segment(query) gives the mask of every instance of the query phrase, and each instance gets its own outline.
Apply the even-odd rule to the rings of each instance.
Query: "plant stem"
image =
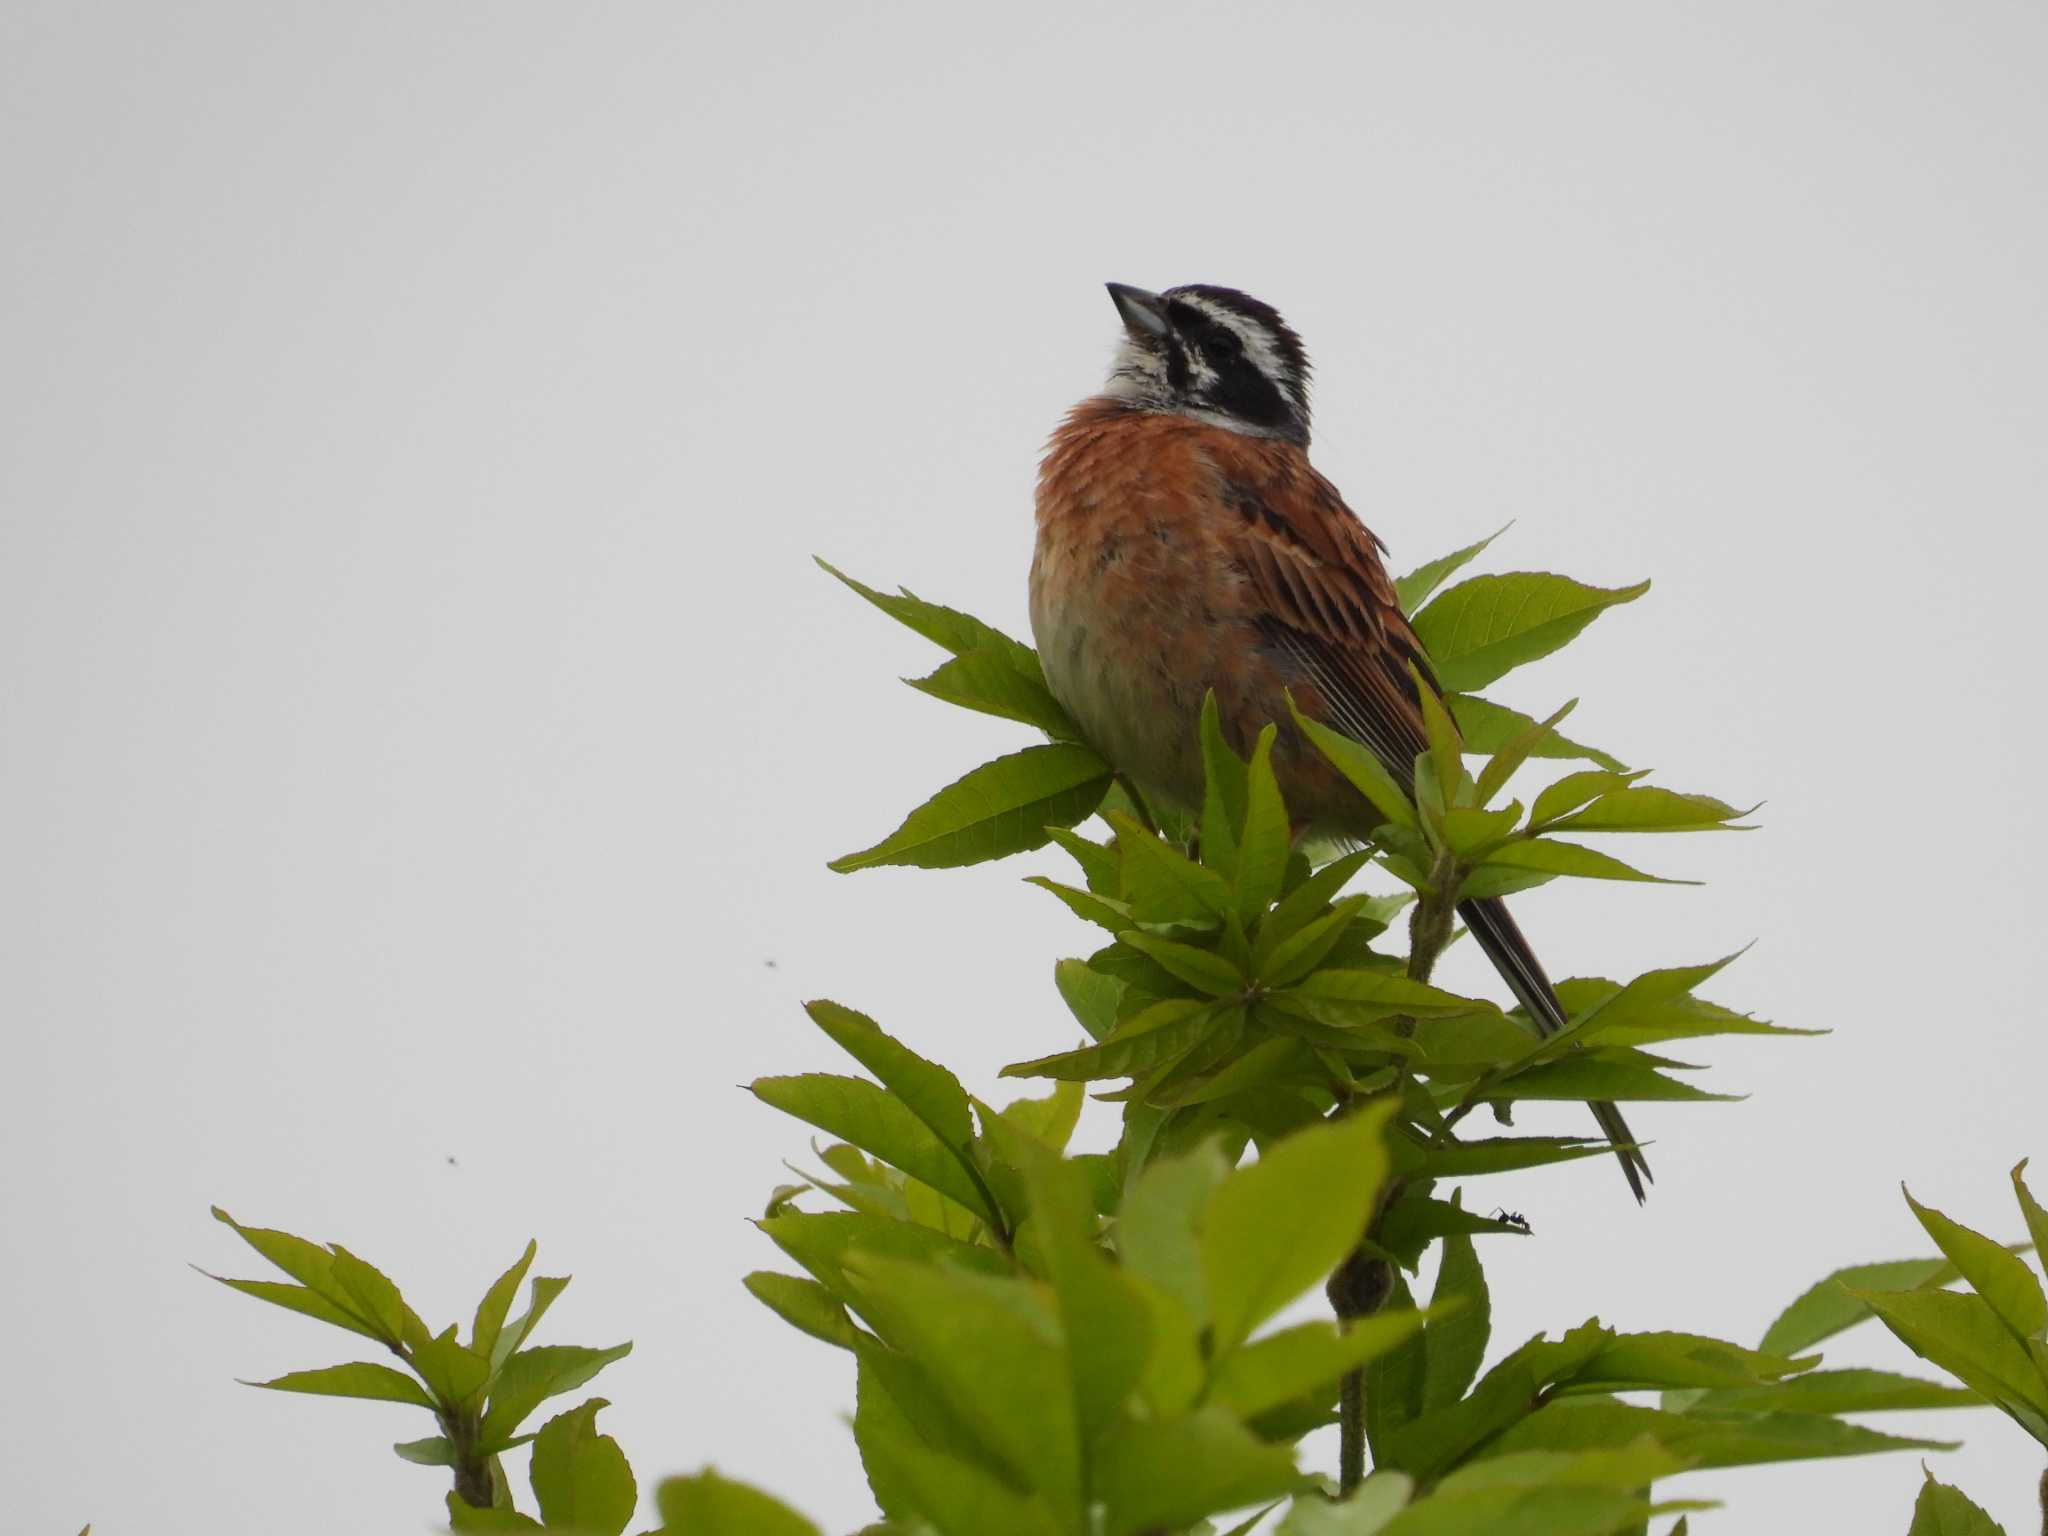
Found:
[[[2039,1498],[2043,1514],[2043,1536],[2048,1536],[2048,1471],[2044,1471],[2039,1485]]]
[[[1409,979],[1426,982],[1450,938],[1455,904],[1453,897],[1462,874],[1444,857],[1432,873],[1433,891],[1418,900],[1410,922],[1411,949],[1406,971]],[[1393,1289],[1394,1277],[1387,1261],[1371,1254],[1363,1242],[1334,1272],[1325,1290],[1340,1323],[1371,1315],[1383,1305]],[[1366,1435],[1364,1368],[1349,1372],[1341,1381],[1339,1483],[1340,1497],[1348,1497],[1364,1479]],[[1368,1242],[1377,1235],[1381,1214],[1391,1205],[1398,1188],[1390,1184],[1365,1233]],[[1403,1034],[1413,1030],[1413,1020],[1404,1020]],[[1352,1107],[1340,1104],[1338,1114]]]

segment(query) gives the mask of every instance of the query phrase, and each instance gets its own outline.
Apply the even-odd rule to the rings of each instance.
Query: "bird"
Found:
[[[1242,755],[1267,722],[1278,726],[1271,761],[1291,816],[1306,832],[1368,842],[1381,815],[1292,724],[1288,703],[1367,746],[1398,783],[1413,786],[1416,759],[1428,744],[1417,679],[1441,693],[1426,650],[1405,616],[1384,563],[1385,546],[1310,462],[1310,364],[1301,338],[1271,305],[1233,288],[1196,283],[1157,291],[1107,284],[1123,327],[1104,386],[1071,409],[1051,436],[1038,475],[1028,613],[1047,685],[1097,751],[1146,795],[1186,809],[1201,806],[1204,779],[1197,721],[1211,691],[1225,736]],[[1456,913],[1542,1036],[1563,1031],[1569,1019],[1540,961],[1500,897],[1461,900]],[[1648,1165],[1615,1104],[1590,1106],[1640,1203]]]

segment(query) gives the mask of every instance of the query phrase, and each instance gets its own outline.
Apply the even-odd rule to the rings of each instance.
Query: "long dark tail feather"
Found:
[[[1463,901],[1456,908],[1461,919],[1541,1033],[1550,1036],[1566,1028],[1568,1019],[1543,968],[1500,897]],[[1615,1103],[1594,1101],[1590,1106],[1603,1135],[1613,1144],[1629,1185],[1639,1203],[1646,1199],[1645,1182],[1653,1180],[1648,1164]]]

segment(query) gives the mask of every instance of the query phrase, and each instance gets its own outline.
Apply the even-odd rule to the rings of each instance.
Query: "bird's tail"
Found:
[[[1567,1016],[1535,954],[1500,897],[1467,900],[1458,904],[1457,913],[1542,1035],[1550,1036],[1566,1028]],[[1594,1101],[1590,1106],[1604,1136],[1613,1144],[1626,1177],[1639,1204],[1646,1198],[1645,1183],[1653,1179],[1647,1163],[1615,1103]]]

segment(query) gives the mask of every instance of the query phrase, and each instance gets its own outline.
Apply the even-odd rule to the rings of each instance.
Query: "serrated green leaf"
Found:
[[[1542,875],[1673,884],[1696,884],[1647,874],[1594,849],[1545,837],[1513,840],[1488,851],[1480,868],[1499,868]],[[1468,881],[1464,894],[1469,897],[1474,888]]]
[[[892,1497],[924,1517],[914,1530],[994,1536],[1061,1536],[1061,1527],[1040,1495],[1019,1493],[973,1462],[945,1455],[921,1441],[913,1430],[892,1424],[886,1427],[870,1422],[863,1441],[863,1453],[871,1479],[892,1490]]]
[[[632,1517],[637,1501],[637,1485],[626,1458],[614,1438],[597,1432],[595,1414],[609,1404],[596,1397],[550,1420],[534,1439],[529,1477],[545,1524],[550,1529],[574,1530],[584,1536],[620,1536]]]
[[[967,1209],[993,1221],[985,1194],[954,1153],[906,1104],[883,1088],[863,1079],[827,1074],[805,1074],[801,1076],[761,1078],[750,1089],[762,1101],[846,1141],[934,1188]]]
[[[1054,1510],[1079,1512],[1081,1497],[1081,1466],[1074,1397],[1058,1321],[1047,1299],[1021,1282],[942,1270],[855,1252],[845,1262],[862,1310],[889,1343],[918,1360],[945,1403],[1005,1468],[1017,1486],[1043,1493]],[[988,1390],[991,1381],[1003,1383],[1000,1393]]]
[[[1214,1143],[1204,1142],[1183,1155],[1152,1160],[1130,1183],[1122,1206],[1117,1232],[1119,1252],[1127,1269],[1175,1300],[1192,1320],[1205,1324],[1210,1315],[1197,1226],[1210,1198],[1230,1170]]]
[[[330,1251],[333,1256],[330,1272],[336,1282],[349,1294],[360,1314],[368,1320],[384,1342],[396,1346],[404,1335],[407,1309],[396,1284],[374,1267],[339,1244],[331,1244]]]
[[[1024,882],[1046,891],[1060,901],[1076,916],[1113,934],[1129,928],[1133,921],[1130,909],[1120,901],[1067,885],[1042,876],[1029,876]]]
[[[1272,1536],[1376,1536],[1408,1502],[1413,1492],[1413,1480],[1396,1471],[1375,1471],[1342,1503],[1332,1503],[1313,1493],[1299,1494]]]
[[[854,1294],[843,1268],[850,1253],[865,1252],[905,1260],[999,1274],[1009,1272],[1008,1260],[994,1250],[952,1238],[934,1229],[899,1220],[853,1212],[790,1212],[756,1222],[757,1227],[791,1258],[842,1298]]]
[[[813,557],[822,569],[901,623],[958,656],[987,648],[1007,656],[1015,668],[1027,676],[1043,678],[1035,651],[962,611],[923,601],[903,588],[896,594],[882,593],[848,576],[821,558]]]
[[[1035,726],[1058,740],[1081,741],[1081,732],[1034,669],[1028,672],[1003,645],[986,645],[957,655],[924,678],[905,679],[911,687],[930,696],[967,709]]]
[[[1671,1390],[1755,1387],[1781,1380],[1813,1365],[1813,1356],[1799,1361],[1747,1349],[1721,1340],[1678,1332],[1618,1333],[1563,1381],[1576,1389],[1606,1392],[1651,1389]]]
[[[632,1346],[630,1342],[604,1349],[559,1345],[522,1349],[508,1358],[493,1381],[479,1431],[479,1444],[487,1451],[503,1450],[526,1417],[547,1398],[569,1392],[585,1384],[607,1366],[630,1353]]]
[[[1205,779],[1200,842],[1201,862],[1230,882],[1237,878],[1239,846],[1245,825],[1247,796],[1246,765],[1223,739],[1214,691],[1205,692],[1199,727]]]
[[[1654,786],[1636,784],[1608,790],[1572,814],[1548,824],[1546,830],[1581,832],[1668,832],[1722,829],[1749,813],[1710,796],[1682,793]]]
[[[1534,1067],[1482,1088],[1475,1097],[1484,1102],[1514,1102],[1526,1100],[1567,1100],[1621,1102],[1734,1102],[1744,1096],[1711,1093],[1662,1075],[1644,1059],[1616,1059],[1581,1051],[1559,1061]]]
[[[819,1528],[769,1496],[749,1486],[724,1479],[709,1468],[696,1476],[667,1478],[656,1489],[656,1502],[662,1519],[664,1536],[820,1536]]]
[[[287,1282],[241,1279],[216,1275],[201,1269],[202,1274],[238,1292],[329,1324],[360,1336],[383,1342],[377,1330],[315,1291],[303,1286]]]
[[[1215,1370],[1211,1398],[1247,1420],[1330,1383],[1403,1343],[1422,1329],[1428,1314],[1408,1310],[1383,1312],[1339,1326],[1324,1320],[1288,1328],[1248,1343],[1223,1359]]]
[[[988,1215],[991,1203],[975,1172],[972,1121],[967,1094],[952,1072],[910,1050],[861,1013],[824,999],[805,1003],[806,1011],[821,1030],[872,1074],[940,1141],[958,1162],[977,1198],[963,1203]]]
[[[1439,558],[1426,562],[1407,575],[1397,578],[1395,584],[1397,599],[1404,614],[1412,616],[1418,607],[1434,593],[1439,585],[1481,553],[1513,525],[1512,521],[1485,538]]]
[[[1242,993],[1247,985],[1246,978],[1229,962],[1215,952],[1160,938],[1135,930],[1127,930],[1117,935],[1119,942],[1148,956],[1177,978],[1213,997],[1227,997]]]
[[[1908,1205],[1936,1245],[2022,1344],[2048,1330],[2048,1299],[2044,1297],[2039,1281],[2024,1260],[1994,1241],[1917,1202],[1902,1186]]]
[[[1556,726],[1575,709],[1578,701],[1573,698],[1541,723],[1535,723],[1516,733],[1502,745],[1490,750],[1489,757],[1476,782],[1478,805],[1485,806],[1509,781],[1515,772],[1553,738]],[[1467,743],[1466,751],[1481,750]]]
[[[1423,1413],[1449,1406],[1464,1394],[1478,1374],[1490,1336],[1490,1295],[1471,1234],[1450,1234],[1443,1239],[1440,1264],[1432,1296],[1432,1312],[1441,1314],[1431,1321],[1423,1338],[1424,1366],[1421,1399]]]
[[[1332,968],[1320,970],[1276,994],[1326,1004],[1350,1005],[1359,1009],[1358,1022],[1370,1022],[1370,1009],[1381,1009],[1422,1019],[1471,1014],[1498,1015],[1498,1009],[1491,1003],[1462,996],[1388,972]]]
[[[1447,691],[1468,692],[1487,686],[1508,671],[1556,651],[1578,635],[1606,608],[1634,600],[1649,589],[1649,581],[1618,589],[1594,588],[1555,574],[1524,572],[1472,578],[1439,595],[1415,617],[1414,624]]]
[[[1047,828],[1049,839],[1071,855],[1083,871],[1084,881],[1090,893],[1121,900],[1120,860],[1114,846],[1106,846],[1067,827]]]
[[[1920,1356],[1945,1369],[2011,1415],[2048,1444],[2048,1387],[2030,1354],[1989,1304],[1976,1295],[1924,1290],[1889,1293],[1863,1291],[1855,1293],[1899,1339]]]
[[[1794,1300],[1767,1330],[1757,1347],[1766,1352],[1787,1355],[1800,1353],[1873,1315],[1857,1294],[1863,1291],[1890,1291],[1939,1288],[1957,1279],[1959,1273],[1946,1259],[1930,1258],[1881,1262],[1847,1267],[1831,1273]]]
[[[333,1275],[333,1255],[328,1250],[301,1237],[277,1230],[243,1226],[217,1205],[210,1209],[216,1220],[231,1227],[251,1247],[294,1280],[321,1297],[336,1310],[355,1320],[353,1330],[374,1338],[380,1336],[377,1324],[363,1312],[362,1306]]]
[[[1003,1067],[1002,1077],[1046,1077],[1077,1082],[1140,1076],[1179,1059],[1197,1046],[1233,1009],[1207,1000],[1174,998],[1156,1003],[1119,1026],[1109,1038],[1096,1045]]]
[[[1956,1489],[1939,1482],[1923,1467],[1924,1481],[1916,1503],[1908,1536],[2005,1536],[2004,1530],[1981,1508]]]
[[[355,1362],[336,1366],[289,1373],[267,1381],[243,1383],[265,1389],[318,1395],[404,1403],[433,1410],[436,1404],[425,1388],[412,1378],[382,1364]]]
[[[1246,774],[1246,809],[1234,883],[1235,911],[1241,922],[1250,925],[1280,896],[1292,847],[1291,824],[1271,762],[1277,728],[1268,724],[1259,734]]]
[[[1525,1450],[1577,1451],[1625,1446],[1646,1435],[1700,1469],[1707,1469],[1916,1449],[1950,1449],[1950,1443],[1890,1436],[1823,1415],[1795,1414],[1679,1415],[1605,1398],[1566,1398],[1554,1400],[1508,1430],[1490,1447],[1493,1455]]]
[[[1446,1179],[1509,1172],[1607,1154],[1607,1143],[1582,1138],[1533,1136],[1488,1138],[1465,1141],[1453,1140],[1442,1146],[1420,1147],[1395,1139],[1397,1171],[1404,1177]]]
[[[1253,1329],[1335,1268],[1360,1240],[1389,1169],[1382,1136],[1395,1105],[1383,1101],[1340,1121],[1318,1123],[1277,1143],[1254,1164],[1233,1174],[1208,1198],[1201,1221],[1200,1248],[1217,1356],[1225,1355],[1248,1337]]]
[[[999,1112],[1006,1124],[1057,1152],[1065,1149],[1077,1124],[1086,1094],[1079,1083],[1061,1082],[1048,1096],[1015,1100]]]
[[[1531,826],[1544,826],[1561,820],[1604,794],[1625,789],[1643,776],[1643,771],[1615,770],[1583,770],[1564,775],[1540,791],[1529,813]]]
[[[442,1403],[460,1404],[483,1386],[492,1372],[489,1359],[457,1343],[456,1325],[451,1323],[442,1334],[421,1342],[411,1351],[411,1363]]]
[[[544,1527],[537,1521],[513,1508],[498,1506],[479,1508],[468,1505],[457,1493],[450,1491],[446,1496],[446,1506],[449,1512],[451,1529],[459,1536],[498,1536],[502,1533],[544,1531]]]
[[[1055,965],[1055,987],[1076,1020],[1093,1039],[1101,1041],[1114,1027],[1119,1002],[1125,990],[1125,982],[1094,970],[1086,961],[1064,958]]]
[[[1221,874],[1190,859],[1130,818],[1113,812],[1108,816],[1117,836],[1117,846],[1122,859],[1122,882],[1132,914],[1141,922],[1156,923],[1219,921],[1234,909],[1230,885]]]
[[[1398,828],[1413,830],[1420,826],[1416,809],[1409,795],[1368,747],[1316,720],[1304,716],[1289,695],[1287,702],[1294,724],[1347,781],[1360,791],[1387,822]],[[1385,838],[1384,827],[1377,836]]]
[[[500,1368],[513,1352],[522,1347],[546,1312],[570,1282],[570,1277],[533,1277],[529,1284],[529,1303],[526,1311],[503,1327],[491,1351],[490,1359],[493,1372]]]
[[[756,1271],[746,1276],[743,1283],[749,1291],[785,1321],[805,1333],[824,1342],[850,1350],[857,1347],[860,1331],[845,1311],[843,1304],[825,1286],[814,1280],[767,1271]]]
[[[537,1254],[537,1242],[530,1240],[521,1257],[491,1285],[477,1307],[472,1324],[471,1349],[489,1361],[492,1357],[511,1305]]]
[[[1103,1536],[1129,1536],[1184,1527],[1207,1515],[1263,1502],[1291,1491],[1298,1479],[1289,1450],[1261,1443],[1220,1408],[1210,1406],[1185,1417],[1166,1421],[1125,1420],[1103,1441],[1098,1454],[1094,1492],[1103,1505]]]
[[[1110,783],[1109,767],[1087,746],[1064,742],[1029,747],[979,766],[933,795],[880,843],[830,862],[831,869],[842,873],[884,865],[907,865],[926,868],[956,867],[988,861],[1042,846],[1049,838],[1047,826],[1070,826],[1094,813]]]
[[[1692,1399],[1691,1408],[1709,1412],[1779,1412],[1841,1414],[1983,1406],[1984,1400],[1975,1392],[1885,1371],[1860,1369],[1815,1370],[1768,1385],[1704,1391]]]
[[[1476,695],[1452,693],[1445,700],[1471,753],[1497,754],[1537,725],[1532,717]],[[1624,764],[1606,752],[1567,738],[1553,730],[1531,749],[1529,756],[1541,760],[1585,760],[1616,773],[1627,771]]]

